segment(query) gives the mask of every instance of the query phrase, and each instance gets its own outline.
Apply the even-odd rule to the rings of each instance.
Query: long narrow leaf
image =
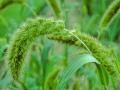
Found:
[[[61,75],[58,80],[58,83],[55,90],[65,90],[65,87],[67,83],[79,68],[88,63],[94,62],[98,64],[100,63],[91,55],[89,54],[84,54],[82,55],[81,55],[75,60],[71,62],[68,66],[61,74]]]

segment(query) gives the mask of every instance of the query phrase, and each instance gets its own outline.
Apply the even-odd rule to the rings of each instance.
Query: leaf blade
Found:
[[[58,80],[58,84],[56,85],[56,89],[54,90],[64,90],[65,88],[65,86],[68,81],[75,73],[79,68],[88,63],[94,62],[98,64],[100,63],[94,58],[94,57],[89,54],[82,54],[84,55],[80,55],[78,59],[74,61],[71,62],[68,66],[67,68],[66,66],[66,68],[61,74],[60,78]]]

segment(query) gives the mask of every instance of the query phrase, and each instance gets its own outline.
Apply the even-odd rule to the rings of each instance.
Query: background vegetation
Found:
[[[89,34],[97,39],[112,52],[117,60],[116,64],[117,64],[119,70],[120,52],[120,24],[119,26],[120,19],[120,15],[119,11],[108,27],[104,31],[100,30],[99,25],[103,15],[108,8],[108,6],[116,0],[0,0],[0,90],[120,90],[119,83],[119,76],[117,80],[109,74],[103,66],[98,64],[99,63],[97,59],[89,54],[87,50],[81,47],[77,47],[66,44],[61,43],[51,40],[49,40],[43,37],[38,38],[32,45],[32,46],[29,50],[25,60],[19,82],[13,82],[12,78],[9,71],[9,67],[7,64],[8,60],[6,56],[7,56],[7,51],[10,46],[10,41],[14,34],[14,32],[18,30],[17,28],[22,24],[28,19],[38,17],[38,16],[46,18],[55,18],[56,20],[60,19],[65,21],[66,28],[71,29],[75,29],[79,32],[83,32]],[[95,63],[89,63],[93,61]]]

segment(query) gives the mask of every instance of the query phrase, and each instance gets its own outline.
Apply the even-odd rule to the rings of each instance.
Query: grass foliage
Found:
[[[0,36],[0,90],[119,90],[120,77],[120,46],[120,28],[119,24],[120,18],[120,0],[0,0]]]

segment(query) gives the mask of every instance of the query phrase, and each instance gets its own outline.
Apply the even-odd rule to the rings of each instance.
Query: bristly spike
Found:
[[[14,36],[11,42],[10,46],[8,50],[8,56],[9,64],[11,72],[12,75],[14,80],[18,80],[20,74],[21,68],[28,50],[30,47],[30,46],[35,39],[42,35],[46,35],[47,38],[54,40],[60,41],[64,43],[68,43],[69,45],[73,45],[82,47],[86,49],[86,47],[87,47],[93,55],[107,70],[112,76],[117,75],[118,72],[117,71],[115,67],[113,59],[110,59],[111,56],[108,49],[107,49],[98,42],[97,40],[90,36],[80,32],[74,31],[74,32],[70,30],[65,29],[64,22],[60,20],[57,21],[53,19],[35,18],[37,19],[32,19],[27,21],[24,25],[20,27],[14,35]],[[81,41],[84,42],[84,45],[81,42]],[[86,46],[85,48],[84,46],[85,44]],[[71,33],[73,34],[70,34]],[[79,38],[76,38],[77,37]]]

